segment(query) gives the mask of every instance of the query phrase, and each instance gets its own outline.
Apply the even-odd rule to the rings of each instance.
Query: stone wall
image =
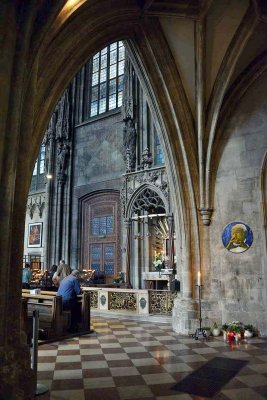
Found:
[[[120,112],[105,118],[99,118],[93,123],[81,125],[75,129],[74,138],[74,157],[73,180],[75,188],[101,181],[113,179],[121,175],[125,170],[125,166],[122,153],[123,147],[123,135],[122,118]]]
[[[213,223],[210,227],[210,243],[211,265],[210,293],[205,294],[220,301],[222,309],[222,321],[237,320],[254,324],[262,334],[267,334],[266,291],[267,287],[266,274],[267,263],[266,256],[266,236],[263,215],[263,208],[261,179],[262,169],[267,147],[267,99],[266,95],[267,79],[266,73],[248,90],[228,122],[222,138],[225,144],[219,164],[216,181],[214,213]],[[222,232],[225,226],[234,221],[240,221],[246,223],[252,230],[254,239],[251,248],[242,253],[232,253],[224,248],[221,238]]]
[[[103,118],[99,117],[89,123],[84,123],[74,129],[73,181],[72,203],[70,261],[72,268],[79,267],[80,255],[79,233],[81,228],[80,223],[80,218],[79,201],[82,197],[99,190],[120,190],[121,186],[121,179],[122,175],[125,171],[125,164],[123,158],[123,126],[121,112],[114,112]]]
[[[219,324],[233,320],[239,320],[246,324],[252,323],[261,335],[267,335],[267,268],[266,245],[266,228],[264,216],[266,215],[266,180],[263,168],[266,163],[267,137],[267,99],[266,95],[267,77],[266,73],[252,85],[241,100],[239,106],[235,109],[226,125],[221,139],[224,143],[223,150],[220,156],[216,177],[214,203],[214,212],[211,225],[203,228],[202,235],[203,247],[209,255],[208,262],[202,264],[202,326],[211,326],[215,321]],[[182,294],[178,294],[173,311],[173,329],[179,333],[193,333],[199,325],[198,302],[198,293],[193,285],[193,300],[183,298]],[[248,225],[253,233],[253,243],[249,249],[241,253],[232,253],[225,248],[222,242],[222,234],[225,227],[230,223],[236,221],[242,222]]]
[[[24,253],[25,261],[29,261],[28,256],[38,255],[42,257],[42,261],[44,261],[43,256],[44,258],[44,250],[46,246],[46,234],[45,217],[46,213],[45,196],[45,192],[29,195],[27,202],[25,222],[24,247]],[[36,223],[42,223],[42,229],[41,246],[35,247],[29,247],[29,240],[28,242],[29,234],[29,224],[33,224]],[[48,265],[44,265],[45,269]]]

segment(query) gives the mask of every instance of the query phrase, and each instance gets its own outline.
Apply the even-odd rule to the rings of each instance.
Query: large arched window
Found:
[[[123,89],[123,77],[124,69],[125,49],[122,41],[113,43],[106,47],[96,54],[90,62],[91,63],[90,68],[91,72],[90,77],[90,87],[89,100],[90,104],[89,111],[89,116],[92,117],[110,110],[120,107],[122,103]]]

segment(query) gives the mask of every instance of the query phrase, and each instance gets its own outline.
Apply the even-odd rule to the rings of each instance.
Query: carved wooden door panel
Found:
[[[90,262],[91,268],[95,270],[95,274],[104,274],[105,276],[109,276],[113,277],[114,273],[115,255],[116,243],[107,243],[105,244],[90,244],[89,254],[90,256]]]
[[[107,283],[111,282],[119,269],[121,271],[120,233],[120,220],[119,193],[113,192],[92,195],[82,202],[82,218],[83,222],[82,227],[82,247],[81,245],[82,252],[81,256],[82,268],[90,268],[95,269],[95,275],[104,274]]]

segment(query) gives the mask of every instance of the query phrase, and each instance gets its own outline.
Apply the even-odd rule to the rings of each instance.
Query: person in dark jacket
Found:
[[[78,276],[79,276],[79,270],[73,270],[70,275],[66,276],[61,282],[57,294],[62,296],[63,310],[71,310],[71,324],[70,331],[75,333],[78,329],[78,322],[80,318],[80,314],[77,299],[77,297],[81,292]]]

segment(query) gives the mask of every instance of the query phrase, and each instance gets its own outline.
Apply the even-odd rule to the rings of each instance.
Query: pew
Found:
[[[57,292],[46,291],[42,291],[38,294],[30,294],[30,290],[22,289],[22,298],[28,299],[27,303],[28,307],[28,316],[31,316],[33,309],[38,309],[40,316],[40,327],[48,331],[49,337],[54,336],[59,336],[65,333],[70,325],[70,311],[62,311],[62,301],[61,296],[57,296]],[[85,333],[90,331],[90,293],[85,292],[77,296],[77,300],[80,307],[81,320],[79,324],[79,332]]]
[[[29,318],[32,318],[33,313],[34,309],[39,311],[39,327],[44,330],[48,333],[48,338],[63,336],[61,335],[65,333],[69,326],[70,320],[70,313],[63,311],[62,306],[62,300],[61,296],[52,295],[46,294],[29,294],[30,290],[23,289],[22,294],[22,299],[27,299],[27,314]]]

